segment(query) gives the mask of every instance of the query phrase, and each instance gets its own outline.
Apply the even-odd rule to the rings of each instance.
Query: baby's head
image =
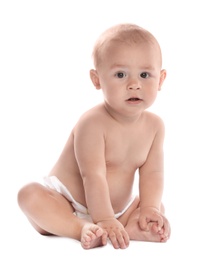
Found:
[[[96,42],[96,43],[93,50],[93,60],[95,68],[98,69],[102,64],[102,62],[108,48],[113,46],[111,45],[114,44],[122,44],[131,46],[135,44],[146,43],[148,43],[154,45],[158,50],[160,54],[160,64],[162,63],[161,50],[159,44],[154,36],[148,31],[134,24],[119,24],[112,27],[111,27],[102,33]]]

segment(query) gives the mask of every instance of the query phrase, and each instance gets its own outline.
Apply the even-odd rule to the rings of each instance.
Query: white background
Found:
[[[17,258],[42,259],[43,257],[51,259],[58,257],[65,259],[76,256],[91,259],[95,258],[100,259],[111,256],[141,259],[149,258],[154,259],[183,259],[187,256],[202,259],[201,243],[202,239],[202,199],[203,195],[201,182],[203,154],[202,121],[202,77],[203,43],[202,30],[203,18],[200,0],[187,1],[131,0],[104,1],[98,0],[50,1],[13,1],[5,0],[0,2],[0,164],[1,184],[0,193],[1,247],[0,254],[5,255],[0,259],[11,259],[11,255]],[[115,250],[109,245],[104,248],[87,251],[81,249],[79,243],[68,239],[41,237],[34,231],[18,207],[16,198],[19,188],[28,182],[41,180],[49,171],[58,157],[72,128],[82,113],[103,100],[102,92],[95,90],[89,78],[89,71],[92,67],[91,55],[93,44],[101,32],[111,26],[123,22],[135,23],[151,31],[158,40],[162,48],[163,56],[163,67],[169,72],[163,88],[151,110],[160,115],[164,120],[166,127],[165,152],[165,188],[163,200],[166,207],[166,212],[172,227],[172,238],[165,244],[133,242],[127,250]]]

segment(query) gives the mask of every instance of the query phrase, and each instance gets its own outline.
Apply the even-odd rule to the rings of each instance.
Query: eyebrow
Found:
[[[141,70],[155,70],[155,67],[153,66],[148,65],[140,67]],[[122,67],[120,68],[124,67],[122,68],[128,67],[128,66],[121,64],[116,64],[116,63],[112,65],[111,68],[112,69],[114,69],[118,67],[118,68]]]
[[[153,66],[142,66],[141,69],[148,70],[155,70],[155,67]]]
[[[113,68],[122,67],[126,67],[126,65],[120,64],[116,64],[116,63],[111,66],[112,70]]]

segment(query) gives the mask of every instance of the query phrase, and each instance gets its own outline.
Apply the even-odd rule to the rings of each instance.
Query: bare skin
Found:
[[[71,205],[62,195],[55,191],[47,188],[37,183],[31,183],[21,189],[18,195],[19,204],[33,226],[41,235],[53,235],[68,237],[75,239],[81,242],[81,246],[85,249],[90,249],[96,247],[105,246],[107,242],[107,232],[99,226],[82,219],[80,219],[73,214],[74,210]],[[139,199],[137,197],[128,209],[118,220],[125,228],[130,240],[160,242],[166,242],[170,235],[170,226],[167,220],[165,220],[165,225],[168,232],[168,236],[163,230],[159,231],[156,223],[149,223],[147,232],[139,228]],[[124,249],[128,247],[128,243],[121,246],[115,241],[112,242],[115,249],[120,248]],[[45,204],[50,205],[44,209]],[[33,192],[35,192],[35,196],[33,196]],[[54,218],[50,218],[51,215]],[[164,212],[163,206],[162,211]]]
[[[85,249],[88,249],[101,246],[104,246],[106,243],[102,241],[103,236],[106,236],[105,231],[97,225],[95,225],[91,223],[86,223],[83,227],[81,233],[81,239],[80,239],[82,247]]]
[[[130,241],[131,240],[137,241],[156,242],[165,242],[167,241],[169,237],[165,234],[163,228],[160,232],[157,227],[157,223],[153,223],[153,222],[148,224],[148,229],[147,231],[143,231],[139,226],[138,222],[139,216],[139,207],[133,219],[134,220],[130,220],[125,228],[129,236]],[[101,229],[96,225],[88,223],[87,222],[82,229],[81,234],[81,244],[84,249],[88,249],[92,248],[106,245],[105,241],[103,244],[103,236],[107,237],[105,236],[108,235],[104,233],[103,229]],[[114,248],[119,248],[119,246],[118,246]]]
[[[125,230],[127,231],[130,240],[138,241],[155,242],[165,242],[169,239],[170,233],[170,229],[169,232],[169,237],[162,228],[159,232],[157,225],[157,223],[152,222],[148,224],[148,230],[146,231],[142,230],[139,226],[139,213],[140,209],[138,207],[137,210],[132,213],[128,222],[126,226],[125,225]],[[94,225],[87,223],[89,224],[85,224],[82,230],[81,235],[81,244],[84,249],[89,249],[94,247],[103,246],[107,243],[103,243],[102,238],[103,234],[105,237],[106,235],[101,229],[97,229],[98,225]],[[121,221],[127,217],[127,216],[124,215],[120,220]],[[165,222],[167,222],[167,219],[165,219]],[[119,248],[118,246],[115,248]],[[163,208],[162,209],[164,212]]]
[[[106,245],[108,238],[114,248],[128,248],[130,240],[161,242],[166,242],[170,236],[170,224],[165,216],[162,202],[164,166],[163,159],[164,125],[162,120],[155,114],[146,111],[154,102],[166,76],[166,71],[161,68],[161,54],[157,41],[144,31],[144,37],[139,37],[133,44],[134,38],[125,45],[126,35],[123,41],[108,41],[107,47],[102,49],[103,58],[96,69],[90,70],[90,77],[96,89],[102,90],[104,97],[104,102],[94,107],[82,115],[78,122],[73,129],[61,154],[49,175],[54,176],[69,190],[75,200],[87,208],[93,223],[87,221],[76,216],[71,203],[57,191],[33,182],[19,190],[18,199],[19,205],[35,229],[42,234],[52,234],[72,238],[80,241],[83,248],[87,249],[99,246]],[[139,195],[125,212],[116,220],[115,214],[121,212],[132,199],[135,176],[139,172]],[[132,36],[131,30],[128,37]]]

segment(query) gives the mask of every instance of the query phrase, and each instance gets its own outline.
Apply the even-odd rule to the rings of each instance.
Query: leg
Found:
[[[168,221],[163,215],[164,221],[164,226],[166,226],[168,231],[167,230],[168,235],[166,237],[165,232],[165,230],[158,231],[158,229],[156,223],[149,223],[149,231],[144,231],[140,229],[138,219],[139,221],[139,214],[140,210],[139,205],[139,199],[140,198],[136,197],[130,208],[118,219],[125,227],[126,230],[130,238],[130,240],[142,241],[161,242],[166,242],[168,239],[170,235],[170,226]],[[162,204],[162,206],[161,211],[164,216],[164,208]]]
[[[20,190],[18,194],[18,202],[20,207],[32,225],[40,234],[45,235],[54,235],[72,238],[81,241],[81,245],[86,249],[102,245],[102,238],[104,231],[98,226],[79,218],[73,214],[74,210],[68,200],[56,191],[52,190],[41,185],[37,183],[33,183],[27,185]]]

